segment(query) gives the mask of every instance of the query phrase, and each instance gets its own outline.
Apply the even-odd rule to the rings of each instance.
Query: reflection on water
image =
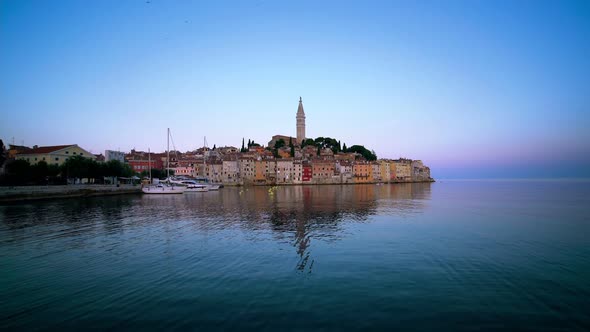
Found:
[[[296,268],[302,271],[309,265],[310,273],[313,263],[308,250],[314,237],[327,241],[333,241],[343,236],[340,222],[365,222],[369,216],[379,213],[396,216],[419,213],[430,197],[430,183],[413,184],[381,185],[305,186],[226,188],[217,192],[199,193],[190,193],[182,195],[162,195],[122,196],[92,199],[74,199],[3,207],[3,224],[12,230],[11,236],[2,241],[21,241],[30,236],[28,227],[35,226],[35,236],[38,242],[46,236],[67,236],[77,237],[91,231],[94,237],[98,231],[107,234],[124,231],[124,227],[136,227],[138,223],[187,221],[191,223],[191,228],[200,232],[214,231],[219,229],[272,230],[279,241],[290,241],[300,258]],[[76,245],[83,245],[87,238],[83,236],[74,241]]]
[[[590,248],[586,234],[590,234],[590,187],[585,183],[535,182],[444,182],[419,184],[224,188],[217,192],[170,195],[119,196],[59,200],[0,206],[0,330],[83,330],[89,327],[104,330],[244,330],[261,331],[294,330],[433,330],[476,331],[489,329],[552,330],[590,330],[590,284]]]

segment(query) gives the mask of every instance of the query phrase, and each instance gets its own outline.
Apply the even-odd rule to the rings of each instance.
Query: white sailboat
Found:
[[[150,175],[150,185],[142,188],[142,192],[146,194],[180,194],[184,193],[187,188],[183,186],[174,186],[174,184],[164,184],[160,183],[156,185],[152,185],[151,170],[151,155],[148,148],[148,163]],[[170,178],[169,173],[170,168],[169,165],[169,146],[170,130],[168,127],[167,132],[167,176],[168,180]]]

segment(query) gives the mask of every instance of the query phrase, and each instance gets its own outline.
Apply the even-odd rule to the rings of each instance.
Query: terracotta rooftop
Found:
[[[49,153],[61,150],[68,147],[74,146],[76,144],[70,144],[68,145],[48,146],[39,147],[28,150],[25,152],[19,154],[40,154]]]

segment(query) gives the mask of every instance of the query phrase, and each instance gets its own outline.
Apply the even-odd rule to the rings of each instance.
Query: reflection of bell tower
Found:
[[[299,104],[296,117],[296,129],[297,143],[301,144],[305,138],[305,115],[304,110],[302,104],[302,99],[300,96]]]

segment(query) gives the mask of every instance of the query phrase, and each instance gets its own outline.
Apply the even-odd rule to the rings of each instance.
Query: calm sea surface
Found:
[[[61,200],[0,206],[0,330],[31,331],[35,330],[70,331],[87,329],[166,330],[238,330],[267,331],[296,330],[466,330],[581,331],[590,329],[590,181],[442,181],[430,184],[282,187],[270,192],[268,188],[224,188],[217,192],[164,196],[127,196]]]

